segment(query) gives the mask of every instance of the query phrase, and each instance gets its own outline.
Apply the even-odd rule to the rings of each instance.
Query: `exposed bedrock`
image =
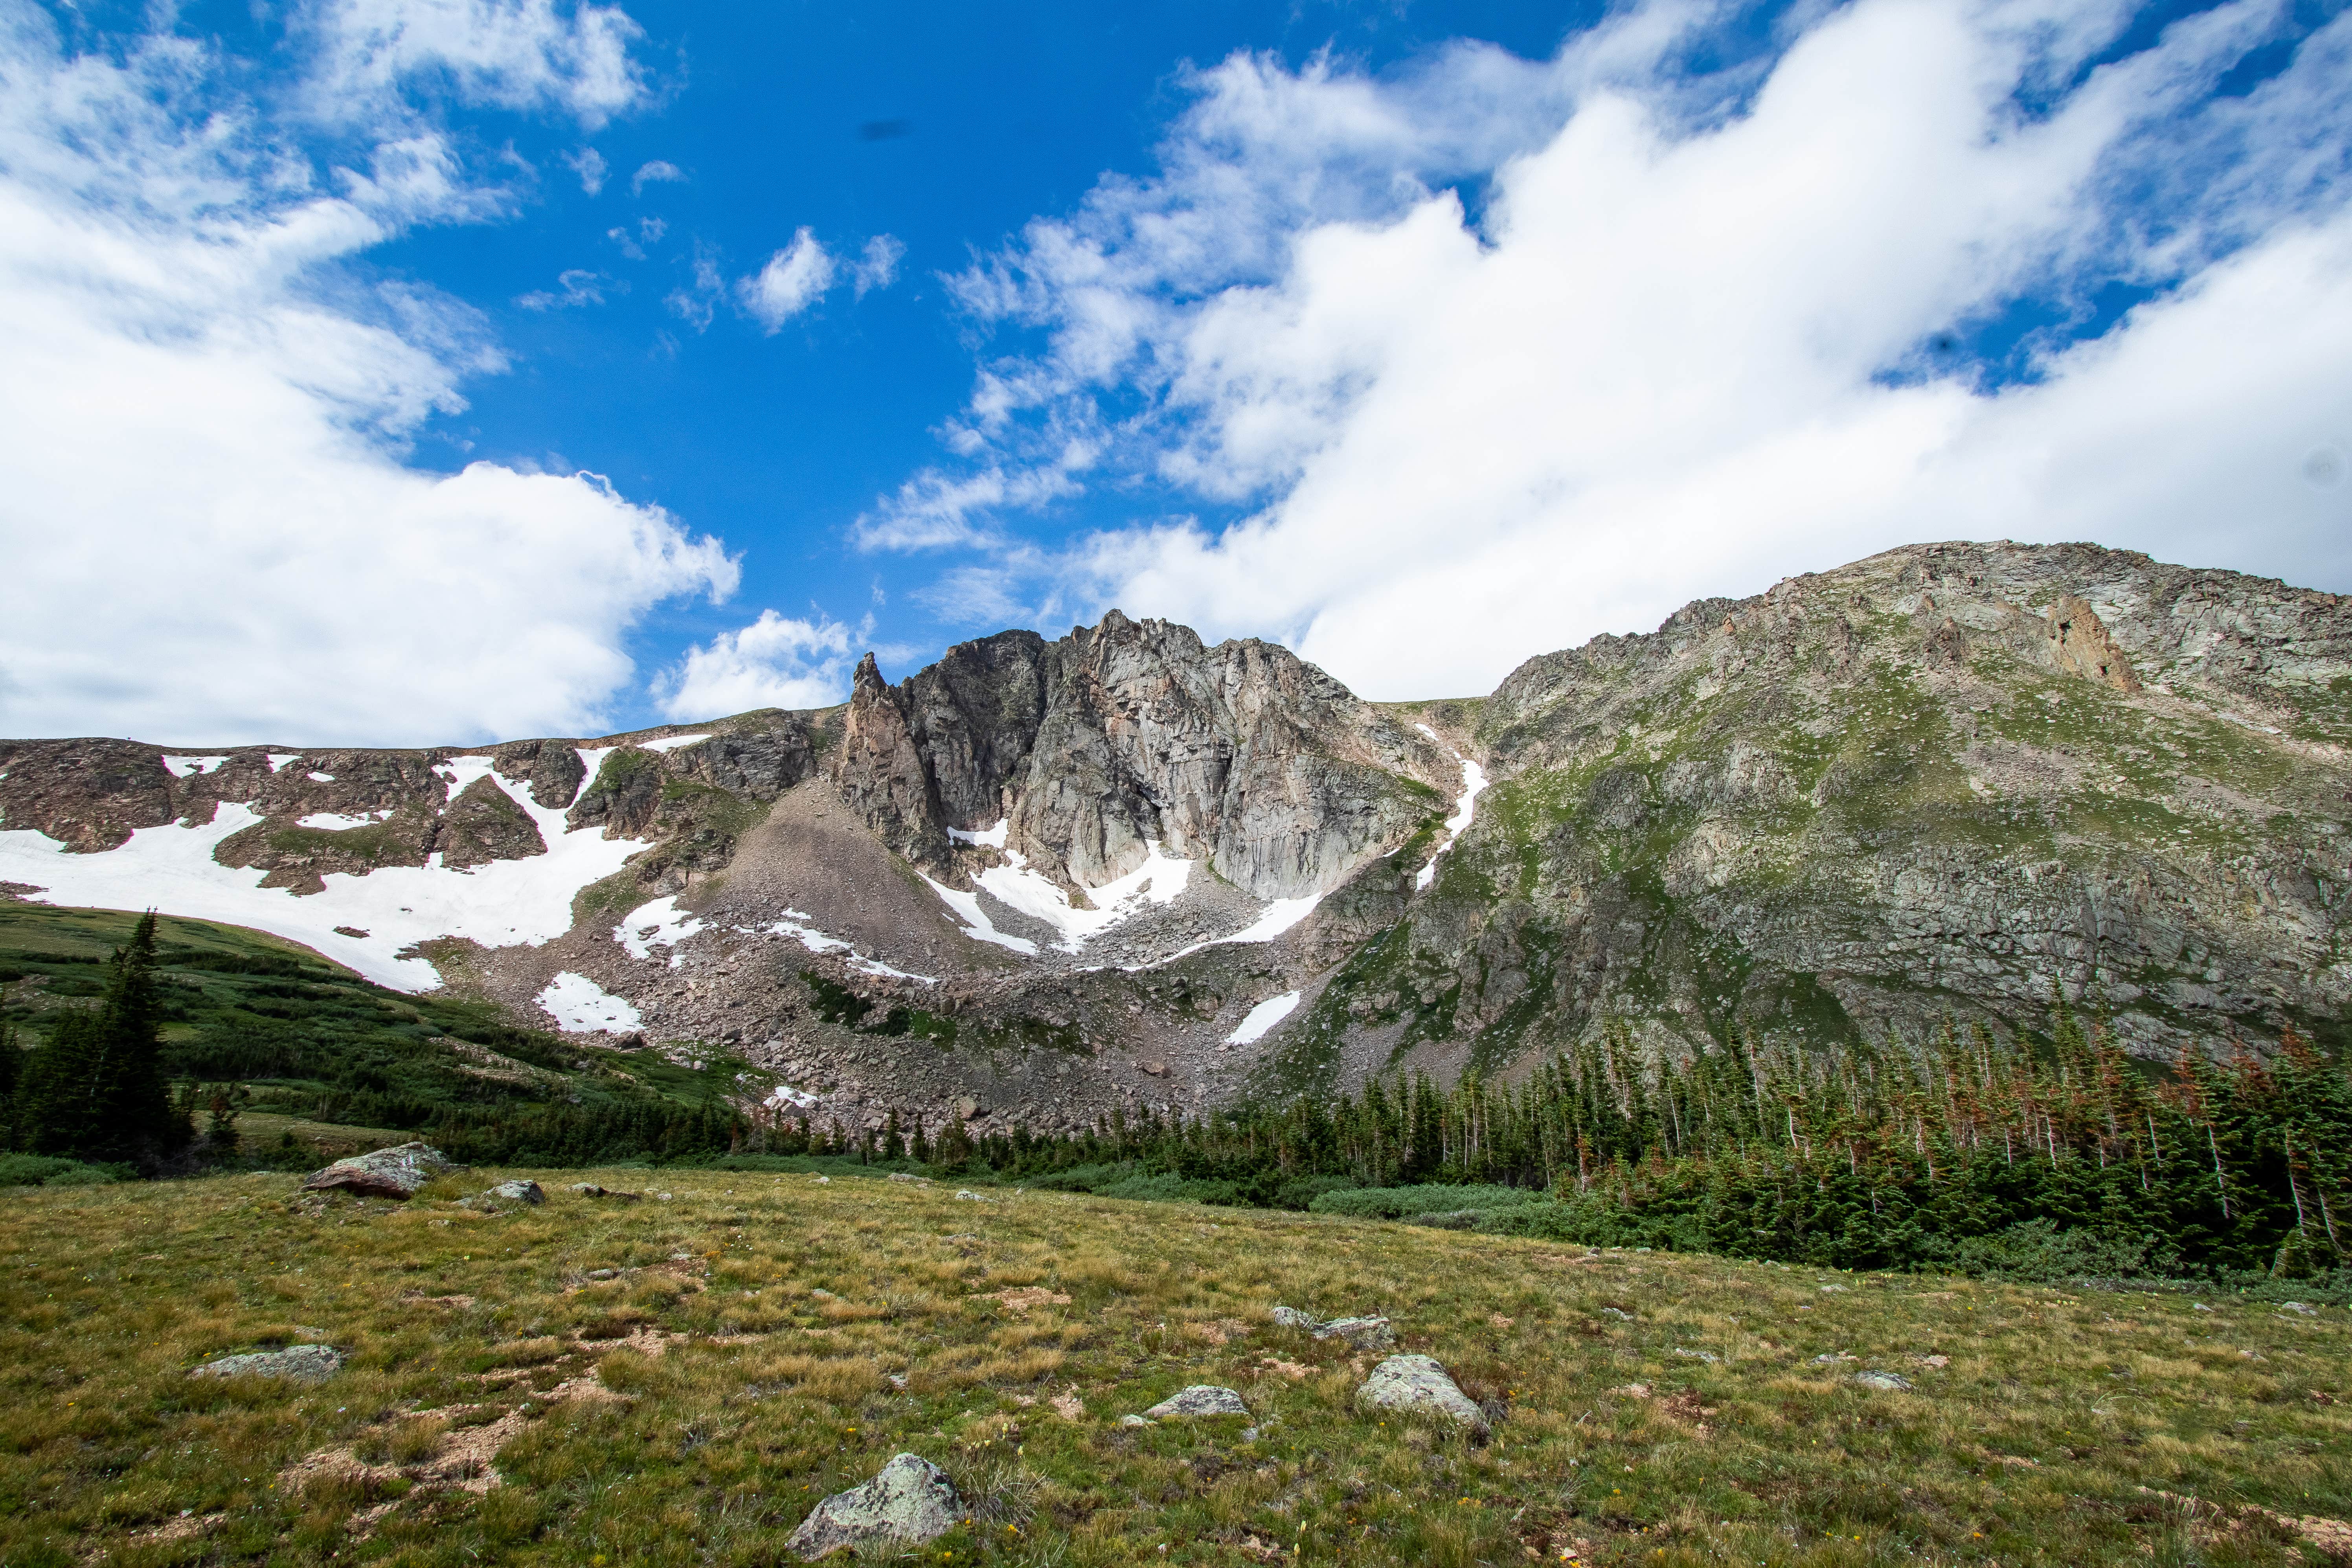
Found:
[[[1135,621],[1115,612],[1050,644],[1032,632],[1009,632],[952,648],[936,664],[892,688],[869,658],[860,665],[834,775],[839,793],[893,850],[936,872],[952,866],[951,829],[971,835],[1006,821],[1006,849],[1072,889],[1099,887],[1142,866],[1153,841],[1170,857],[1201,862],[1262,900],[1328,891],[1366,858],[1400,842],[1433,811],[1442,814],[1459,771],[1444,750],[1277,646],[1244,638],[1207,647],[1191,629],[1159,620]]]

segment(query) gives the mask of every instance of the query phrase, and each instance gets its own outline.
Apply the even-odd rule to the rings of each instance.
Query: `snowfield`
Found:
[[[1301,992],[1293,991],[1268,999],[1255,1005],[1237,1027],[1226,1038],[1226,1044],[1251,1044],[1260,1039],[1288,1016],[1299,1004]]]
[[[538,1005],[565,1032],[628,1035],[641,1027],[641,1016],[631,1004],[603,990],[595,982],[572,971],[561,971],[537,996]]]
[[[0,830],[0,880],[32,886],[39,901],[64,905],[169,913],[247,926],[300,942],[390,988],[415,993],[439,987],[440,976],[430,962],[405,950],[439,936],[468,939],[487,947],[543,944],[571,929],[572,899],[582,889],[620,869],[647,841],[605,838],[601,828],[566,832],[563,808],[540,808],[526,791],[506,792],[538,827],[549,852],[463,869],[442,867],[437,853],[424,867],[387,867],[363,876],[331,872],[324,891],[308,896],[260,886],[264,869],[225,867],[212,858],[221,840],[264,819],[245,805],[223,804],[210,824],[191,827],[173,824],[136,830],[125,845],[96,854],[74,854],[37,830]],[[436,769],[457,793],[491,770],[488,757],[458,757]],[[591,780],[608,749],[580,749]]]

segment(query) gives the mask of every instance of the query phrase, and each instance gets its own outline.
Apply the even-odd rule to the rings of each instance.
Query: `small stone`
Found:
[[[1913,1385],[1908,1380],[1896,1373],[1874,1370],[1854,1373],[1853,1381],[1866,1387],[1885,1391],[1901,1391],[1912,1389]]]
[[[952,1529],[963,1504],[943,1470],[911,1452],[894,1457],[869,1482],[822,1500],[784,1543],[787,1551],[811,1561],[845,1549],[857,1551],[869,1547],[921,1545]]]
[[[1324,1321],[1298,1310],[1277,1304],[1269,1314],[1273,1321],[1280,1326],[1305,1330],[1318,1340],[1339,1337],[1357,1350],[1377,1352],[1392,1348],[1396,1340],[1389,1319],[1380,1316],[1356,1316]]]
[[[1393,1348],[1395,1338],[1390,1320],[1381,1316],[1362,1316],[1331,1321],[1315,1331],[1315,1338],[1321,1339],[1338,1337],[1358,1351],[1379,1352]]]
[[[221,1358],[194,1368],[188,1375],[199,1377],[223,1377],[251,1375],[313,1382],[331,1376],[341,1368],[345,1358],[341,1352],[323,1344],[302,1344],[278,1351],[240,1354]]]
[[[986,1204],[992,1201],[971,1190],[959,1190],[954,1195],[956,1200]]]
[[[610,1268],[600,1268],[587,1271],[586,1278],[592,1280],[609,1280],[615,1278],[617,1271]]]
[[[545,1193],[535,1182],[527,1180],[511,1180],[496,1184],[480,1194],[487,1198],[535,1205],[545,1203]]]
[[[1129,1414],[1119,1417],[1118,1425],[1122,1427],[1147,1427],[1156,1426],[1156,1422],[1150,1420],[1139,1415]]]
[[[1486,1416],[1477,1405],[1469,1400],[1438,1362],[1423,1354],[1392,1355],[1376,1366],[1358,1393],[1358,1401],[1376,1408],[1435,1415],[1462,1426],[1482,1438],[1491,1431]]]
[[[1230,1388],[1213,1385],[1192,1385],[1183,1389],[1144,1412],[1144,1416],[1155,1418],[1234,1415],[1247,1416],[1249,1413],[1240,1394]]]

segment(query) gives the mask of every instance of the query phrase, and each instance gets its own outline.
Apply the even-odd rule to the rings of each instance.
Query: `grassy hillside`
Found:
[[[635,1204],[551,1190],[547,1206],[495,1215],[452,1201],[511,1172],[476,1171],[405,1205],[299,1199],[289,1176],[0,1193],[0,1559],[14,1568],[110,1563],[769,1563],[811,1505],[910,1448],[950,1470],[971,1522],[919,1555],[929,1563],[1506,1563],[1538,1560],[1662,1567],[1794,1563],[2285,1564],[2352,1546],[2352,1328],[2344,1309],[2088,1294],[1583,1248],[1356,1220],[992,1190],[975,1203],[943,1186],[738,1172],[607,1172],[594,1180],[648,1189]],[[1503,1416],[1486,1447],[1353,1408],[1362,1356],[1269,1323],[1273,1304],[1391,1313],[1407,1349],[1434,1355]],[[347,1350],[349,1367],[317,1387],[186,1378],[205,1357],[307,1338]],[[1194,1382],[1241,1390],[1255,1419],[1121,1428],[1118,1419]],[[1857,1384],[1862,1371],[1899,1373],[1908,1391]],[[1068,1297],[1015,1309],[1004,1289]]]
[[[163,1061],[170,1078],[226,1096],[243,1110],[244,1158],[269,1158],[271,1147],[311,1123],[364,1131],[361,1143],[425,1130],[486,1145],[494,1157],[519,1145],[552,1159],[575,1147],[605,1158],[659,1148],[665,1128],[685,1117],[726,1116],[743,1064],[719,1053],[686,1068],[650,1051],[613,1049],[516,1026],[492,1004],[444,994],[410,995],[376,985],[301,946],[242,928],[165,916],[159,921],[159,977],[168,999]],[[66,1010],[97,1005],[106,958],[131,936],[134,914],[0,902],[0,1021],[16,1026],[28,1049],[43,1045],[50,1021]],[[337,1133],[304,1131],[286,1157],[297,1163]]]

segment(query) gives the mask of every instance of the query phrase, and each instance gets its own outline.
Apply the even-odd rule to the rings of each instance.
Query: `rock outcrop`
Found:
[[[323,1381],[341,1370],[346,1359],[341,1352],[323,1344],[300,1344],[276,1351],[235,1354],[210,1361],[190,1370],[191,1377],[221,1378],[249,1375],[301,1382]]]
[[[406,1201],[438,1176],[460,1169],[437,1149],[420,1142],[411,1142],[336,1162],[315,1173],[304,1183],[304,1191],[340,1191],[356,1196],[372,1196]]]
[[[843,797],[891,849],[920,866],[941,871],[952,865],[953,833],[969,837],[1006,823],[1005,848],[1074,890],[1099,887],[1139,868],[1152,843],[1171,858],[1199,861],[1260,900],[1320,893],[1411,832],[1442,800],[1455,770],[1441,749],[1277,646],[1244,639],[1206,647],[1191,629],[1157,620],[1133,621],[1115,611],[1051,644],[1031,632],[1010,632],[950,649],[940,661],[894,688],[886,684],[870,657],[860,665],[833,777]]]

